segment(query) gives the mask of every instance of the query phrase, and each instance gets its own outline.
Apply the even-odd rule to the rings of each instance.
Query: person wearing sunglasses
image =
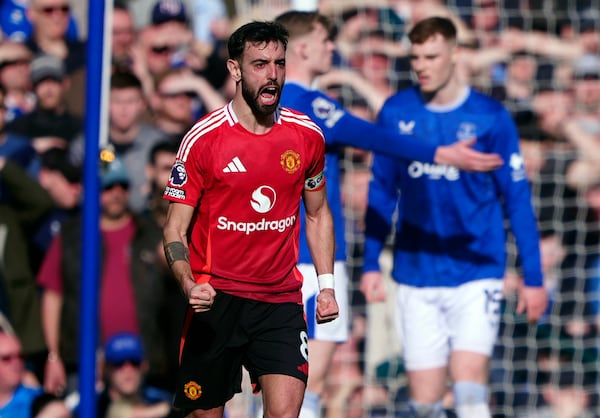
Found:
[[[71,74],[76,70],[84,67],[85,63],[85,43],[76,38],[71,38],[67,36],[69,26],[71,11],[71,7],[68,0],[30,0],[29,5],[26,11],[26,15],[32,26],[32,30],[31,34],[26,41],[26,45],[35,54],[44,53],[57,56],[65,61],[65,65],[67,69],[67,73]]]
[[[22,115],[31,112],[35,105],[35,95],[32,90],[29,75],[30,70],[29,65],[32,58],[32,55],[28,48],[21,42],[6,39],[0,42],[0,83],[6,88],[6,95],[4,102],[7,108],[4,119],[7,123]]]
[[[42,392],[41,388],[28,385],[24,383],[25,371],[25,366],[21,344],[17,336],[6,329],[0,327],[0,417],[15,417],[22,416],[23,411],[29,410],[31,404],[36,397]]]
[[[157,79],[155,91],[151,96],[150,101],[154,124],[162,131],[164,135],[178,145],[180,140],[198,119],[208,113],[225,105],[226,101],[223,95],[218,91],[203,77],[185,68],[170,70]]]
[[[86,44],[82,40],[68,37],[69,17],[71,13],[71,6],[68,0],[30,0],[27,10],[27,17],[31,23],[33,29],[31,35],[25,40],[25,44],[35,56],[43,54],[56,56],[64,62],[67,77],[71,83],[66,99],[68,109],[80,117],[85,107]]]
[[[120,411],[120,416],[141,416],[153,418],[167,417],[171,410],[169,397],[171,395],[147,386],[144,380],[148,367],[145,357],[141,339],[135,334],[126,332],[114,334],[105,344],[103,348],[104,356],[102,375],[104,387],[98,398],[97,418],[102,418]],[[129,415],[123,413],[125,410]]]

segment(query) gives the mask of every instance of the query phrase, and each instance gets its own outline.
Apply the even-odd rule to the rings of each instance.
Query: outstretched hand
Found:
[[[323,289],[317,297],[317,304],[316,315],[317,323],[324,323],[332,321],[339,317],[339,309],[334,293],[333,289]]]
[[[436,151],[434,158],[435,163],[440,164],[453,166],[466,171],[482,172],[494,170],[503,164],[503,160],[498,154],[490,153],[483,153],[472,148],[476,141],[476,138],[467,140],[459,141],[447,146],[439,146]]]

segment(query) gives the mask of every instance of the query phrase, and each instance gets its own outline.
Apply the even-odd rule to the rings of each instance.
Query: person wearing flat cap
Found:
[[[63,61],[53,55],[41,55],[34,58],[30,64],[30,77],[37,103],[36,108],[30,113],[17,118],[7,126],[7,131],[24,136],[30,139],[33,146],[40,155],[51,147],[67,148],[70,143],[83,128],[82,119],[70,113],[66,106],[66,97],[70,84],[67,78]]]
[[[35,96],[31,88],[31,84],[29,76],[29,66],[33,55],[25,45],[21,42],[9,40],[2,40],[0,43],[0,82],[4,87],[6,91],[6,96],[4,100],[4,104],[6,108],[4,119],[7,123],[22,115],[31,112],[35,105]]]

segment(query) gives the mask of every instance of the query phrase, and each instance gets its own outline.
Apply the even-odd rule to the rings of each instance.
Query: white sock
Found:
[[[411,415],[415,418],[447,418],[441,401],[433,403],[427,404],[417,403],[409,399],[409,406],[411,411]]]
[[[482,403],[476,404],[456,406],[455,410],[457,414],[458,418],[489,418],[491,417],[489,408],[487,404]]]
[[[321,411],[320,396],[312,392],[306,391],[304,397],[303,403],[300,411],[299,418],[321,418]]]
[[[453,385],[455,408],[458,418],[490,418],[491,416],[488,404],[487,405],[488,391],[487,386],[472,382],[460,381]]]

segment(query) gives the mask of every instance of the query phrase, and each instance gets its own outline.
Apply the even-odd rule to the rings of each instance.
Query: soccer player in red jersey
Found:
[[[164,231],[164,246],[168,262],[190,304],[182,338],[179,373],[174,406],[192,417],[223,417],[225,403],[241,390],[242,365],[249,371],[255,390],[262,389],[265,417],[297,417],[302,403],[308,372],[308,341],[301,297],[302,276],[296,268],[298,247],[300,202],[306,208],[306,232],[321,288],[318,299],[317,322],[328,322],[338,317],[338,308],[333,289],[333,260],[334,246],[333,223],[325,192],[324,163],[325,142],[320,128],[305,115],[279,106],[285,75],[285,53],[287,45],[287,32],[280,24],[269,22],[252,22],[237,28],[228,41],[229,58],[227,67],[236,84],[235,96],[229,104],[201,119],[183,138],[164,197],[171,201]]]

